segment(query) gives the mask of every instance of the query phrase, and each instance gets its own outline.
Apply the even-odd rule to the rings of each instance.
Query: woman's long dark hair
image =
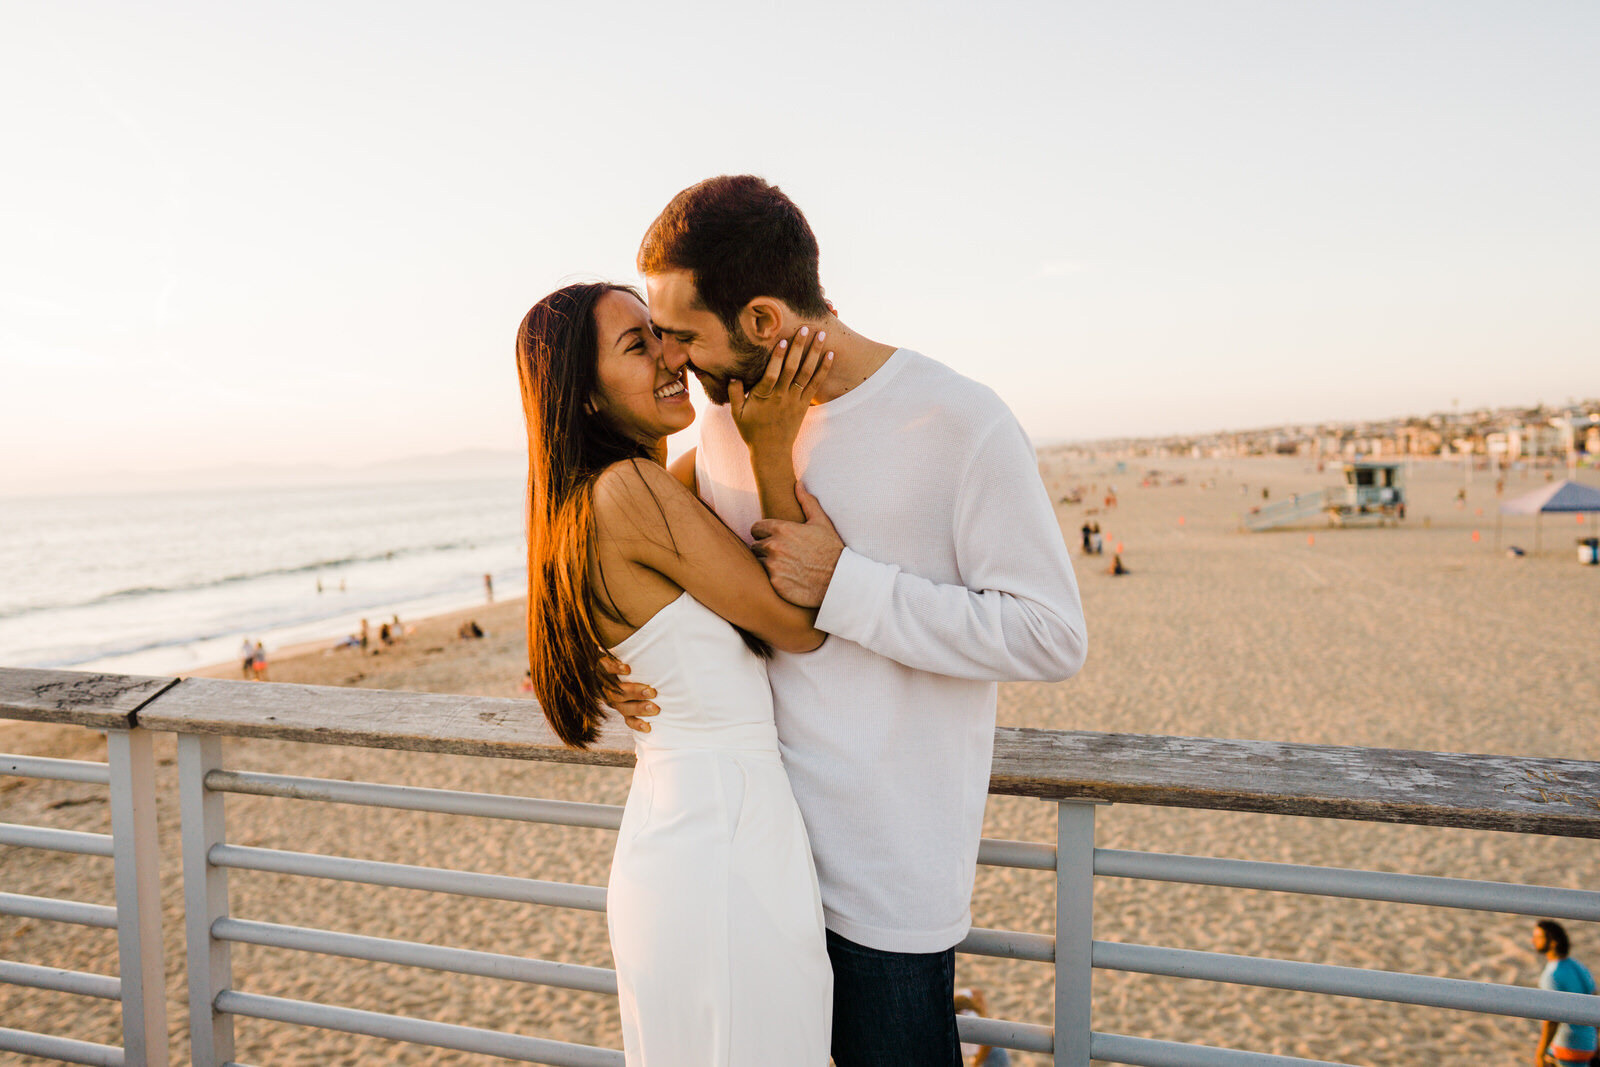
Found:
[[[591,563],[594,547],[593,489],[596,479],[610,465],[621,460],[649,460],[645,446],[617,430],[588,404],[596,389],[598,341],[595,308],[608,292],[624,292],[642,300],[633,288],[607,282],[567,285],[542,299],[526,315],[517,333],[516,354],[528,439],[527,539],[528,543],[528,652],[533,689],[554,732],[566,745],[583,748],[597,740],[609,676],[600,666],[604,645],[591,616]]]
[[[533,689],[554,732],[567,745],[582,749],[597,739],[611,676],[600,667],[605,645],[594,623],[594,609],[624,625],[630,625],[604,588],[603,574],[597,596],[593,577],[595,538],[593,490],[600,473],[618,461],[655,462],[644,444],[620,431],[588,403],[596,391],[599,342],[595,308],[605,294],[620,291],[644,302],[634,288],[607,282],[568,285],[539,301],[524,318],[516,340],[517,362],[528,437],[527,539],[528,543],[528,655]],[[771,655],[769,644],[743,629],[738,630],[748,649],[765,659]]]

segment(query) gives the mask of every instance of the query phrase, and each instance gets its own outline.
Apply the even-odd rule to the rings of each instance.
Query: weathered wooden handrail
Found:
[[[996,733],[990,792],[1052,800],[1096,799],[1115,802],[1600,838],[1600,762],[1270,742],[1001,727]],[[555,738],[532,700],[195,678],[178,679],[0,667],[0,716],[122,729],[133,723],[155,730],[624,767],[633,764],[632,744],[625,727],[614,721],[591,750],[570,750]]]
[[[174,678],[68,671],[0,667],[0,717],[23,720],[79,725],[97,729],[126,729],[134,724],[132,716],[152,698],[179,682]]]

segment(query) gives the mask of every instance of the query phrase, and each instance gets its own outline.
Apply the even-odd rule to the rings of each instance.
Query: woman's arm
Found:
[[[787,652],[807,652],[819,647],[825,636],[813,626],[815,611],[790,604],[775,593],[763,568],[743,542],[672,474],[657,464],[640,460],[615,464],[600,476],[594,494],[598,532],[626,559],[660,573],[724,619]]]
[[[813,333],[805,326],[792,339],[781,342],[770,358],[763,378],[747,392],[737,379],[729,383],[730,408],[738,430],[748,447],[764,517],[804,522],[806,518],[795,494],[796,476],[793,459],[793,447],[801,425],[815,395],[831,369],[832,353],[825,350],[826,333]]]

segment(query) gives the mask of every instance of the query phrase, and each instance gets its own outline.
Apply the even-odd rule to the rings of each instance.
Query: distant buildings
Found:
[[[1599,398],[1564,408],[1516,407],[1385,420],[1279,427],[1155,438],[1130,438],[1085,442],[1073,447],[1105,455],[1151,457],[1226,458],[1255,455],[1293,455],[1325,461],[1391,457],[1481,457],[1488,465],[1497,466],[1532,459],[1557,459],[1600,464],[1600,402]]]

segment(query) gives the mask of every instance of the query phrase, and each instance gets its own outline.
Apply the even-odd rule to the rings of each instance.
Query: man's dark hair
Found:
[[[1549,944],[1559,957],[1566,958],[1570,952],[1570,943],[1568,935],[1563,926],[1554,920],[1540,920],[1534,925],[1545,933]]]
[[[638,252],[637,265],[642,274],[659,274],[674,270],[689,270],[701,302],[732,331],[742,309],[754,298],[764,296],[780,299],[802,316],[823,316],[827,311],[818,271],[819,251],[815,237],[800,209],[777,187],[751,174],[709,178],[678,193],[647,230]]]

